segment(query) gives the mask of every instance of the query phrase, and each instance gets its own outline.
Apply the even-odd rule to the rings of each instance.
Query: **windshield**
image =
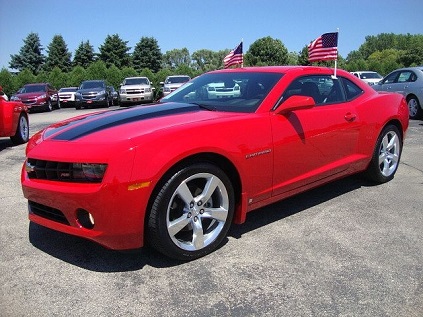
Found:
[[[123,85],[149,85],[149,82],[147,78],[129,78],[124,80]]]
[[[72,87],[70,88],[62,88],[58,91],[61,92],[76,92],[77,88],[76,87]]]
[[[44,85],[31,85],[29,86],[25,86],[18,92],[23,93],[41,92],[45,92],[46,90],[46,86]]]
[[[83,82],[81,85],[80,89],[84,89],[101,88],[105,88],[105,86],[104,82],[96,81],[92,81],[88,82]]]
[[[367,73],[362,73],[361,76],[362,79],[380,79],[383,77],[380,74],[371,72],[365,72]]]
[[[204,74],[194,79],[169,95],[161,99],[161,102],[173,102],[192,103],[207,107],[214,110],[240,112],[254,112],[258,107],[262,101],[282,76],[283,75],[278,73],[240,72],[223,72],[221,73],[210,73]]]
[[[185,83],[186,82],[190,80],[190,77],[186,76],[171,76],[173,77],[168,77],[165,82],[165,84]]]

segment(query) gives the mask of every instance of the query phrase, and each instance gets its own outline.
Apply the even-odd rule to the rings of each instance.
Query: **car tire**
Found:
[[[51,100],[48,100],[46,107],[46,109],[49,113],[50,112],[53,110],[53,106],[52,105]]]
[[[234,212],[234,192],[232,184],[226,174],[215,165],[207,163],[198,163],[177,170],[168,177],[164,181],[157,191],[151,206],[147,222],[147,240],[150,245],[167,256],[175,259],[187,261],[201,257],[217,249],[225,238],[231,224]]]
[[[29,124],[27,115],[21,114],[19,118],[18,124],[15,135],[10,137],[11,140],[13,144],[17,145],[26,143],[29,139]]]
[[[422,117],[423,115],[423,111],[417,97],[413,96],[408,98],[407,97],[407,101],[409,112],[409,118],[412,119],[418,119]]]
[[[59,98],[57,101],[56,109],[61,109],[61,106]]]
[[[366,176],[372,181],[381,184],[389,181],[393,179],[399,164],[402,151],[402,137],[397,127],[393,125],[389,125],[384,128],[377,141],[371,161],[366,171]]]

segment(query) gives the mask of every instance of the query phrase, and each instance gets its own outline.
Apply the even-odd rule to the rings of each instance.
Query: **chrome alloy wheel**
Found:
[[[29,126],[28,121],[25,116],[21,116],[19,120],[20,120],[19,125],[19,133],[23,141],[28,141],[29,137]]]
[[[214,174],[206,173],[196,173],[181,182],[174,192],[169,202],[167,209],[166,223],[169,236],[175,245],[184,250],[189,251],[195,251],[203,249],[215,241],[219,236],[223,229],[228,218],[229,202],[229,197],[228,192],[222,180]]]
[[[419,108],[419,105],[416,99],[412,98],[408,101],[408,104],[409,114],[411,118],[415,118],[417,116]]]
[[[394,131],[389,131],[383,138],[380,144],[379,153],[379,165],[380,171],[383,176],[388,177],[395,173],[397,166],[399,162],[399,158],[401,149],[399,137]]]

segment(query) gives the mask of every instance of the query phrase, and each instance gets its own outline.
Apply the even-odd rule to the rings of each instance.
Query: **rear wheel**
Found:
[[[50,112],[53,110],[53,106],[52,105],[51,100],[48,100],[46,107],[46,109],[49,113]]]
[[[372,159],[366,171],[368,178],[373,181],[379,183],[384,183],[390,181],[394,176],[398,167],[402,150],[402,142],[401,135],[397,127],[393,125],[389,125],[384,128],[377,141],[375,150],[374,151]]]
[[[15,135],[10,137],[12,143],[17,145],[22,144],[28,142],[29,138],[29,130],[28,117],[23,114],[21,114],[19,118],[17,129]]]
[[[219,168],[212,164],[204,163],[187,166],[177,171],[165,181],[155,198],[149,213],[147,233],[149,243],[159,251],[170,257],[181,260],[192,260],[205,255],[217,249],[226,236],[232,221],[234,210],[234,192],[232,184],[226,174]]]
[[[418,119],[423,116],[423,111],[421,107],[417,98],[413,96],[413,97],[408,98],[407,101],[409,112],[409,117],[412,119]]]

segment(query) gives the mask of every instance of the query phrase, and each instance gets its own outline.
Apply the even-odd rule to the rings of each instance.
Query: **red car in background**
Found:
[[[29,136],[29,126],[28,111],[27,107],[23,103],[14,101],[7,101],[0,96],[0,137],[10,137],[11,141],[16,145],[21,144],[28,142]]]
[[[33,84],[28,84],[19,89],[17,93],[12,96],[10,100],[15,101],[20,101],[26,105],[30,111],[38,110],[47,111],[52,111],[54,108],[59,109],[60,107],[60,102],[58,92],[51,84],[47,83],[37,83]]]
[[[28,143],[21,178],[23,193],[28,201],[30,221],[55,230],[89,239],[113,249],[127,249],[142,247],[146,242],[167,256],[183,260],[192,260],[212,252],[222,244],[232,223],[244,223],[248,212],[348,175],[362,172],[375,183],[389,182],[398,168],[408,123],[408,107],[401,94],[380,94],[364,82],[346,71],[338,70],[336,78],[333,69],[320,67],[273,66],[218,70],[200,75],[162,99],[159,104],[84,115],[55,124],[37,133]],[[210,87],[225,89],[226,93],[217,97]]]

